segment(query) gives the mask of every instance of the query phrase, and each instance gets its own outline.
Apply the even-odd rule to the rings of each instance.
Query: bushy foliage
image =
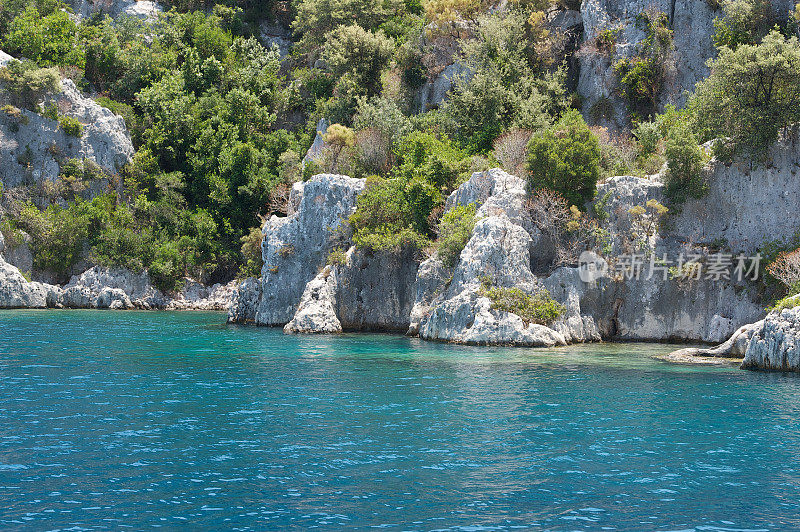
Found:
[[[73,137],[80,138],[83,133],[83,124],[78,120],[74,118],[64,115],[60,115],[58,118],[59,125],[66,134]]]
[[[600,172],[600,148],[596,136],[592,133],[579,113],[571,109],[553,126],[536,134],[531,138],[528,148],[528,169],[529,173],[528,184],[530,189],[547,188],[561,193],[571,204],[581,206],[595,196],[596,185]]]
[[[395,151],[397,162],[396,174],[406,181],[420,180],[429,183],[446,194],[455,187],[461,174],[467,171],[469,167],[469,160],[466,152],[457,148],[447,139],[441,139],[432,133],[416,131],[405,137],[399,141]]]
[[[78,27],[69,17],[62,3],[45,16],[35,5],[31,4],[10,22],[6,33],[2,41],[2,46],[5,51],[25,57],[44,66],[75,66],[83,69],[85,59],[82,48],[78,44]]]
[[[65,209],[56,205],[52,205],[42,211],[30,204],[23,208],[18,219],[19,227],[32,236],[33,265],[35,269],[51,271],[62,279],[67,279],[71,268],[83,257],[83,246],[88,237],[90,214],[82,203],[76,203]]]
[[[357,95],[374,96],[380,91],[380,73],[386,66],[394,49],[394,43],[379,31],[374,33],[366,30],[356,24],[340,27],[331,32],[325,45],[323,57],[337,81],[334,90],[339,92],[348,90],[350,86],[356,87]]]
[[[39,68],[34,62],[26,61],[10,61],[5,68],[0,69],[0,81],[4,82],[8,90],[19,105],[31,110],[37,110],[39,101],[47,94],[60,90],[61,83],[59,71],[54,68]]]
[[[262,251],[261,245],[263,240],[263,235],[260,227],[252,227],[249,232],[240,239],[242,244],[241,249],[242,255],[244,259],[244,263],[241,267],[239,273],[239,277],[259,277],[263,266]]]
[[[714,20],[714,43],[718,48],[727,47],[734,49],[742,44],[756,44],[768,33],[775,23],[772,8],[768,0],[724,0],[721,5],[723,14]]]
[[[634,118],[649,118],[656,112],[658,99],[672,67],[673,33],[669,26],[669,20],[666,14],[650,10],[639,15],[636,21],[646,29],[648,35],[639,45],[636,55],[630,58],[621,59],[614,64],[614,70],[619,80],[621,95],[628,101],[630,110]]]
[[[543,288],[531,295],[517,288],[497,287],[492,285],[490,280],[483,278],[482,283],[481,294],[490,299],[492,309],[497,311],[513,313],[520,317],[526,325],[531,323],[543,325],[548,325],[560,317],[565,311],[564,306],[555,301],[547,290]]]
[[[353,239],[357,246],[382,251],[399,251],[405,248],[421,249],[429,244],[431,232],[428,220],[431,211],[443,202],[441,194],[429,183],[420,178],[407,181],[401,178],[383,179],[374,177],[368,179],[365,191],[358,196],[356,212],[348,218],[354,232]]]
[[[681,203],[689,197],[698,198],[705,194],[707,187],[704,176],[704,166],[706,158],[693,133],[685,124],[677,124],[669,133],[666,141],[665,152],[668,168],[665,192],[668,198],[675,203]]]
[[[438,225],[438,234],[437,249],[439,258],[446,267],[451,268],[455,265],[461,252],[471,237],[476,221],[476,208],[474,204],[463,206],[456,206],[444,214]]]
[[[790,124],[800,121],[800,45],[796,37],[788,38],[773,30],[758,45],[742,44],[734,50],[727,47],[720,49],[718,57],[711,63],[711,75],[699,83],[689,103],[693,112],[695,129],[699,131],[701,140],[728,137],[731,143],[731,154],[741,154],[763,159],[768,148],[777,138],[780,130]]]
[[[470,74],[457,79],[454,91],[442,109],[453,135],[469,150],[489,152],[496,137],[511,127],[535,130],[546,126],[566,108],[564,85],[564,71],[548,71],[549,62],[533,48],[530,41],[519,37],[530,32],[529,21],[524,12],[512,11],[502,15],[483,16],[479,20],[477,39],[461,41],[465,56],[464,63]]]

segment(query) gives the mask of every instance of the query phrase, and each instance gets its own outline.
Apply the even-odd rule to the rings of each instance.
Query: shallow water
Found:
[[[800,530],[800,379],[785,375],[747,372],[732,368],[675,366],[649,357],[672,348],[658,345],[593,345],[551,350],[458,347],[387,335],[285,336],[278,330],[224,325],[224,314],[89,311],[0,311],[0,529],[71,529],[180,527],[241,530],[287,528],[353,528],[497,530],[506,528],[624,530]]]

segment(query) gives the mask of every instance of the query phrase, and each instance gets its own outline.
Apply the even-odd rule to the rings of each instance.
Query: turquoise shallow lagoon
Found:
[[[496,530],[518,528],[561,530],[800,530],[800,379],[788,375],[746,372],[734,368],[675,366],[649,357],[672,349],[662,345],[593,345],[551,350],[459,347],[388,335],[284,336],[280,330],[224,325],[224,314],[91,311],[0,311],[0,529],[46,530],[149,529],[153,527],[230,530],[377,528],[416,530]]]

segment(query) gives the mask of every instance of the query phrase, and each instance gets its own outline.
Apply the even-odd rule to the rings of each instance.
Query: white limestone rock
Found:
[[[71,79],[62,79],[60,92],[47,97],[44,103],[57,105],[60,113],[78,120],[83,126],[83,132],[80,138],[69,136],[59,127],[58,122],[24,109],[20,111],[24,119],[20,120],[10,116],[6,113],[0,113],[0,179],[6,190],[24,184],[40,184],[46,181],[56,181],[60,171],[58,158],[87,159],[93,161],[108,174],[114,174],[133,157],[134,149],[123,118],[102,107],[93,100],[82,96]],[[108,186],[107,179],[92,183],[91,196],[105,192]]]
[[[284,326],[284,333],[337,333],[342,332],[342,326],[336,315],[336,304],[337,282],[331,266],[327,266],[312,280],[306,286],[297,311],[291,321]]]
[[[66,307],[73,308],[109,308],[114,301],[120,301],[123,308],[156,309],[166,307],[168,300],[160,291],[152,286],[147,271],[137,274],[125,269],[111,269],[100,267],[93,267],[79,275],[73,276],[69,283],[64,286],[61,304]]]
[[[0,308],[45,308],[56,305],[60,296],[60,289],[56,286],[35,282],[28,282],[17,268],[7,263],[0,256]]]
[[[81,18],[88,18],[97,12],[107,14],[113,18],[123,15],[131,16],[148,21],[154,21],[163,10],[157,2],[150,0],[66,0],[66,3],[71,6],[76,15]]]
[[[410,332],[417,331],[423,339],[482,345],[554,346],[567,344],[564,334],[546,326],[526,323],[516,314],[492,309],[490,300],[482,295],[482,277],[489,277],[498,287],[517,288],[532,295],[543,288],[536,276],[531,272],[531,252],[533,240],[527,226],[531,225],[523,207],[526,195],[523,180],[497,169],[488,171],[476,173],[448,197],[446,208],[473,203],[479,206],[477,213],[479,219],[455,266],[451,279],[444,286],[436,287],[432,280],[440,281],[446,277],[437,261],[428,261],[418,277],[418,298],[413,310],[414,316]],[[581,323],[580,331],[573,336],[570,331],[570,339],[585,336],[582,319],[578,316]],[[562,328],[565,332],[572,330],[565,319]]]
[[[308,282],[312,280],[324,265],[331,250],[349,238],[347,224],[341,224],[355,209],[357,195],[364,189],[365,180],[330,174],[318,174],[305,183],[296,183],[291,191],[289,216],[281,218],[274,216],[263,227],[264,239],[262,246],[264,265],[261,278],[256,288],[253,284],[240,288],[229,317],[230,321],[249,322],[264,325],[284,325],[292,319]]]
[[[755,369],[789,371],[800,371],[800,295],[794,300],[797,306],[785,309],[779,312],[775,311],[771,312],[755,331],[750,340],[741,367],[745,369]]]
[[[185,278],[182,289],[170,299],[166,306],[166,310],[196,310],[219,311],[228,311],[232,304],[237,290],[237,281],[231,281],[225,284],[217,283],[210,286],[206,286],[192,279]]]

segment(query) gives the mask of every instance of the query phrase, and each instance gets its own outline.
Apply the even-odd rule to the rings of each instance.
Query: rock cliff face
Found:
[[[583,50],[578,55],[580,70],[578,90],[583,99],[583,111],[586,116],[597,116],[599,111],[607,111],[608,116],[599,122],[614,128],[623,128],[629,124],[625,102],[618,97],[616,76],[613,71],[613,65],[617,60],[634,56],[638,46],[648,35],[636,18],[649,9],[666,14],[669,18],[670,26],[674,33],[674,68],[670,69],[660,101],[661,106],[668,103],[679,105],[684,103],[687,91],[693,91],[695,84],[708,75],[707,61],[716,55],[713,40],[714,28],[713,19],[722,15],[717,3],[704,0],[583,0],[580,11],[583,23]],[[619,29],[614,50],[609,53],[597,53],[592,45],[597,35],[604,31]],[[789,0],[777,0],[770,2],[778,20],[786,20],[794,4]]]
[[[263,325],[284,325],[292,319],[307,283],[313,279],[325,264],[330,251],[348,239],[346,224],[341,224],[355,209],[357,195],[364,188],[365,180],[336,175],[320,174],[303,183],[295,183],[290,195],[288,216],[281,218],[274,216],[264,225],[263,232],[265,237],[262,246],[264,264],[260,281],[254,293],[251,285],[239,289],[236,302],[231,309],[231,322],[252,322]]]
[[[55,104],[61,114],[77,119],[83,126],[83,132],[80,138],[68,135],[59,127],[58,122],[24,109],[20,110],[20,118],[13,117],[4,112],[0,113],[0,179],[6,189],[27,184],[37,184],[47,181],[56,181],[60,171],[59,160],[72,159],[89,159],[109,174],[114,174],[133,157],[134,149],[123,119],[90,99],[82,96],[71,80],[65,79],[61,81],[62,92],[49,96],[45,101],[45,105]],[[107,184],[97,183],[95,193],[101,192]]]

